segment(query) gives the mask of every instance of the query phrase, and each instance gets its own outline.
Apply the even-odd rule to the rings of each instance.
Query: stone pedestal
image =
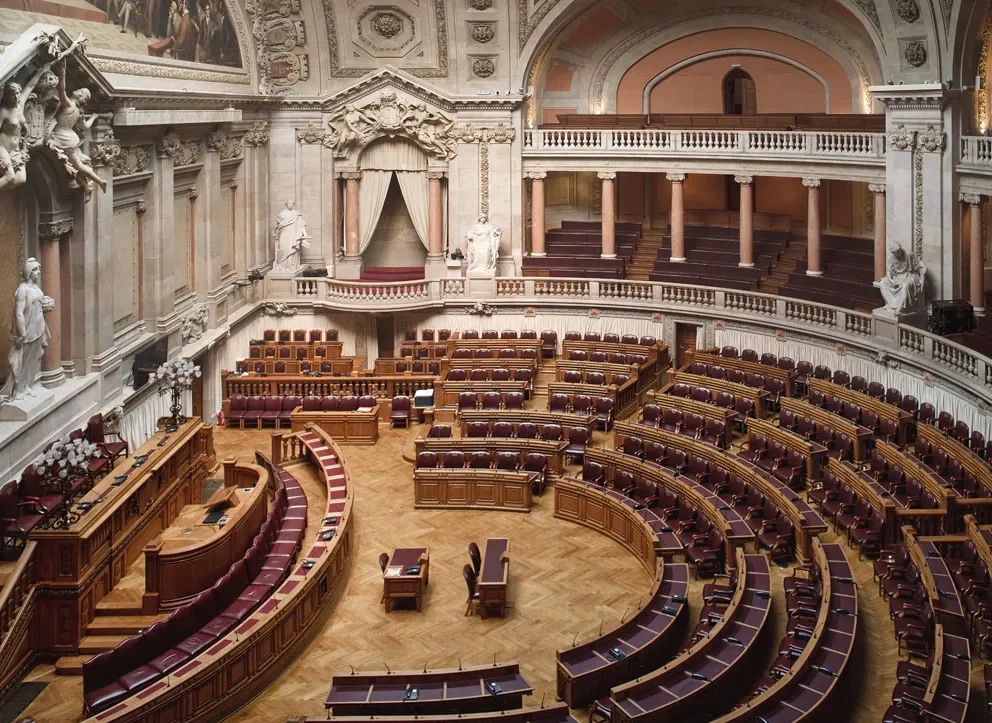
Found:
[[[425,263],[425,279],[444,278],[448,276],[448,264],[443,254],[433,258],[429,253]]]
[[[458,259],[452,259],[448,258],[445,263],[446,269],[446,278],[461,278],[463,275],[463,261]]]
[[[353,257],[346,255],[339,260],[336,267],[336,278],[343,280],[356,280],[360,278],[363,265],[362,257],[358,256]]]
[[[895,346],[899,345],[899,325],[903,324],[925,329],[926,319],[926,311],[925,306],[913,313],[896,314],[886,307],[881,307],[872,310],[873,322],[873,335],[876,340]]]
[[[494,299],[496,296],[496,277],[490,273],[485,274],[473,273],[466,274],[466,282],[465,293],[467,297],[471,297],[483,299]]]
[[[30,396],[0,405],[0,421],[25,422],[38,417],[48,409],[54,402],[55,394],[42,386],[38,386],[33,389],[35,396]]]

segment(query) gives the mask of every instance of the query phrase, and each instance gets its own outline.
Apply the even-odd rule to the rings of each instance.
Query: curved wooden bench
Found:
[[[432,715],[380,716],[375,719],[384,723],[578,723],[569,713],[568,706],[562,702],[547,706],[526,708],[505,711],[468,714]],[[336,721],[342,723],[368,723],[368,718],[363,716],[359,717],[337,716],[323,717],[289,716],[285,723],[326,723],[326,721]]]
[[[242,706],[274,680],[299,654],[326,620],[343,585],[352,552],[352,498],[347,492],[347,474],[333,441],[317,429],[298,435],[273,434],[273,464],[310,457],[327,484],[330,514],[324,520],[305,558],[270,597],[239,625],[192,661],[162,680],[95,717],[88,719],[88,723],[183,721],[187,723],[218,719]]]
[[[806,461],[806,477],[808,481],[816,480],[826,458],[826,448],[821,445],[811,441],[800,435],[778,426],[767,420],[762,419],[748,418],[745,423],[747,431],[763,435],[770,441],[776,441],[782,444],[789,450],[796,450],[802,453]]]
[[[923,585],[933,611],[935,622],[943,626],[945,630],[960,634],[968,634],[968,627],[966,613],[949,567],[941,555],[933,539],[919,537],[912,526],[907,525],[902,528],[904,543],[913,563],[920,573],[920,581]]]
[[[689,413],[697,414],[703,417],[706,422],[715,419],[725,423],[725,446],[729,448],[733,435],[732,423],[737,411],[712,404],[661,392],[656,392],[653,396],[655,404],[662,408],[662,413],[668,409],[676,409],[684,414]],[[654,425],[644,425],[649,427]]]
[[[789,672],[763,692],[729,713],[717,719],[713,723],[750,723],[761,719],[770,723],[792,723],[799,720],[812,719],[817,709],[834,689],[852,656],[857,626],[857,594],[852,580],[850,566],[841,546],[837,544],[822,544],[816,539],[813,544],[813,561],[821,571],[822,596],[813,633],[799,657],[793,663]]]
[[[739,457],[731,455],[712,445],[697,441],[682,435],[651,427],[619,421],[616,426],[616,442],[619,447],[627,436],[637,436],[647,440],[660,442],[667,447],[679,449],[702,458],[710,463],[719,465],[758,488],[770,500],[775,502],[783,514],[787,515],[793,523],[796,537],[795,549],[801,562],[810,561],[812,553],[811,540],[817,535],[827,530],[827,526],[818,513],[788,487],[756,466]]]
[[[822,380],[811,378],[807,382],[809,390],[819,391],[828,396],[834,396],[845,402],[859,406],[862,410],[866,409],[875,412],[879,418],[891,421],[898,426],[898,442],[901,446],[907,443],[909,429],[915,425],[913,414],[863,393],[848,388],[835,383],[830,380]]]
[[[873,436],[871,430],[855,424],[846,418],[801,400],[782,397],[780,401],[781,409],[794,412],[799,418],[808,417],[814,421],[817,426],[828,425],[833,428],[834,432],[846,434],[852,439],[854,460],[865,461],[868,457],[870,442]]]
[[[682,720],[701,721],[711,719],[710,711],[719,705],[720,696],[732,690],[734,673],[759,646],[755,644],[767,620],[771,605],[770,580],[768,561],[763,555],[746,555],[738,549],[738,574],[735,592],[720,621],[714,625],[709,634],[666,665],[649,675],[611,690],[612,720],[617,723],[637,721]],[[709,704],[700,702],[705,697],[709,698]]]
[[[495,465],[498,452],[513,452],[518,454],[521,467],[527,453],[541,453],[548,459],[548,471],[551,475],[560,476],[564,469],[564,451],[568,444],[566,440],[556,441],[544,440],[539,438],[527,439],[488,436],[488,437],[432,438],[425,439],[419,436],[415,441],[415,449],[417,454],[425,450],[435,452],[442,458],[444,452],[456,450],[464,452],[467,458],[473,451],[488,451]]]
[[[726,380],[697,375],[682,371],[676,371],[673,376],[673,383],[683,383],[688,385],[692,388],[702,387],[711,390],[713,400],[718,392],[726,392],[731,394],[736,398],[741,397],[749,399],[753,402],[755,417],[762,418],[766,416],[768,391],[741,384],[730,382]],[[664,391],[671,390],[668,386]]]
[[[410,671],[356,672],[333,676],[330,690],[324,705],[333,717],[350,716],[383,716],[411,714],[418,716],[436,714],[488,712],[521,707],[523,696],[532,694],[533,689],[520,674],[518,662],[496,665],[484,665],[453,669]],[[486,688],[486,683],[496,683],[502,690],[494,695]],[[406,698],[410,690],[417,690],[417,698]]]
[[[566,439],[571,428],[576,427],[585,428],[591,433],[595,424],[595,416],[569,413],[548,412],[543,410],[463,410],[458,414],[461,436],[466,436],[468,424],[481,421],[491,424],[498,422],[508,422],[514,425],[514,431],[519,423],[532,423],[539,426],[547,424],[560,424]]]
[[[986,497],[992,497],[992,466],[977,455],[969,448],[951,437],[945,435],[939,430],[929,424],[917,424],[917,437],[922,437],[934,448],[942,449],[949,458],[958,460],[969,474],[974,475],[986,492]]]
[[[734,369],[747,373],[759,374],[768,379],[777,379],[783,382],[785,388],[784,395],[792,397],[794,389],[793,384],[796,375],[795,371],[748,361],[738,358],[728,358],[709,352],[697,350],[688,355],[686,362],[686,368],[694,362],[699,362],[711,366],[720,366],[726,369]]]

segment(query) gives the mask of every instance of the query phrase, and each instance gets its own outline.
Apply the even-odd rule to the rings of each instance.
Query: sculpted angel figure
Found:
[[[354,106],[346,106],[337,110],[330,118],[331,130],[334,135],[333,143],[336,152],[344,153],[349,146],[361,142],[369,132],[369,127],[374,125],[373,121],[360,109]],[[336,128],[335,123],[339,124]]]
[[[50,71],[50,64],[46,64],[33,76],[23,88],[19,84],[11,82],[5,86],[0,103],[0,192],[9,186],[18,186],[26,182],[26,171],[27,153],[24,147],[23,134],[26,122],[25,108],[34,91],[35,87],[43,76]]]
[[[83,112],[91,97],[90,91],[85,88],[76,89],[70,97],[66,92],[65,73],[66,72],[64,60],[59,67],[58,93],[60,104],[54,118],[54,126],[51,132],[51,142],[66,158],[69,165],[77,171],[76,179],[88,197],[91,192],[90,180],[94,182],[105,192],[107,184],[93,169],[89,164],[89,159],[79,148],[81,141],[75,130],[77,123],[81,123],[84,128],[89,129],[98,116],[84,117]]]

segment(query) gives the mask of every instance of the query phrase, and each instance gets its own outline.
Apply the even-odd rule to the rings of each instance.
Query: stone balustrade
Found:
[[[888,324],[873,315],[812,302],[753,292],[659,282],[557,278],[501,277],[496,280],[494,297],[481,297],[468,293],[464,279],[439,279],[375,284],[347,282],[328,278],[297,279],[295,296],[277,299],[290,302],[297,300],[336,310],[371,312],[463,305],[479,302],[501,306],[526,306],[535,305],[574,306],[585,310],[597,306],[735,320],[807,333],[812,329],[823,338],[870,349],[875,354],[897,355],[919,367],[942,375],[951,372],[955,383],[992,399],[992,360],[951,341],[914,327]]]

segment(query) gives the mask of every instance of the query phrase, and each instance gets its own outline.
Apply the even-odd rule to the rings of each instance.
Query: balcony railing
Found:
[[[960,161],[963,164],[982,167],[992,170],[992,137],[978,136],[962,136],[961,140]]]
[[[707,158],[729,156],[737,156],[779,160],[786,158],[798,158],[824,160],[848,160],[860,162],[884,162],[885,136],[880,133],[833,131],[694,130],[632,129],[526,129],[523,136],[523,153],[524,157],[554,154],[636,156],[666,157],[670,156]]]
[[[899,326],[896,341],[880,333],[878,320],[869,314],[811,302],[758,293],[699,286],[645,281],[518,277],[499,277],[494,284],[494,296],[485,298],[467,293],[464,279],[457,278],[385,283],[357,283],[326,278],[297,279],[295,298],[301,301],[320,302],[331,308],[366,312],[410,309],[476,303],[527,305],[553,304],[587,309],[591,306],[607,306],[647,311],[692,312],[725,318],[737,317],[805,331],[812,327],[853,343],[861,343],[876,352],[882,349],[898,352],[932,368],[951,371],[957,379],[985,393],[992,393],[992,360],[956,343],[914,327]]]

